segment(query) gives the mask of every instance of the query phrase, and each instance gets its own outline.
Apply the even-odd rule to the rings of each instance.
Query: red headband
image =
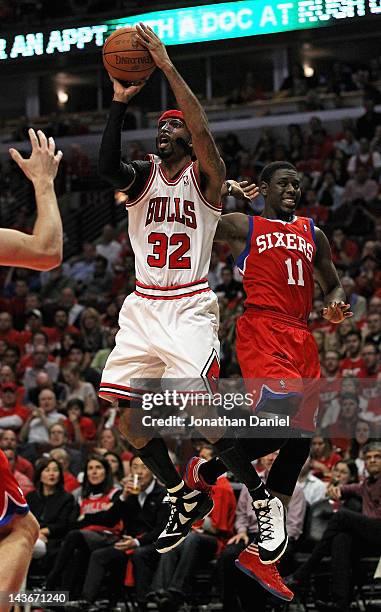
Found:
[[[158,120],[158,124],[165,119],[172,118],[176,118],[181,120],[185,123],[184,115],[183,115],[182,111],[177,110],[175,109],[171,109],[173,110],[168,110],[163,113],[159,118]]]

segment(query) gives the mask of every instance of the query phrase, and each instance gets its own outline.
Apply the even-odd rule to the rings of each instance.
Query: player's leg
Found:
[[[28,513],[22,516],[15,515],[7,525],[0,527],[0,591],[2,594],[6,592],[18,592],[26,576],[33,551],[34,545],[38,537],[39,531],[39,526],[37,521],[31,512],[26,512]],[[0,612],[5,612],[12,607],[3,601],[0,605]]]
[[[181,543],[189,532],[193,523],[209,513],[213,505],[208,495],[188,488],[178,473],[169,456],[167,447],[157,431],[143,426],[142,418],[145,413],[139,406],[139,402],[150,389],[153,380],[159,382],[164,372],[166,355],[173,352],[176,347],[171,336],[173,323],[178,317],[178,304],[157,303],[153,306],[150,301],[129,295],[122,309],[119,320],[121,329],[116,336],[116,345],[107,361],[102,375],[101,396],[113,401],[117,399],[121,412],[119,429],[145,464],[167,489],[171,506],[170,518],[166,528],[157,540],[156,547],[159,552],[167,552]]]

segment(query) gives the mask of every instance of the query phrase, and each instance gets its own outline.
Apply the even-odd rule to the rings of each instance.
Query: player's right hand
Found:
[[[113,83],[114,93],[113,100],[118,102],[127,103],[143,88],[147,81],[140,81],[133,85],[126,87],[121,84],[118,80],[114,78],[109,74],[110,79]]]
[[[338,302],[331,302],[328,306],[323,308],[322,313],[323,318],[324,318],[332,323],[337,324],[341,323],[344,319],[352,317],[354,313],[350,309],[350,304],[346,304],[342,301]]]
[[[51,136],[48,140],[44,133],[40,129],[36,133],[31,127],[28,132],[32,147],[32,153],[29,159],[24,159],[16,149],[10,148],[9,152],[12,158],[18,165],[30,181],[31,180],[34,184],[43,180],[54,180],[58,171],[58,167],[63,155],[61,151],[55,152],[55,142]]]

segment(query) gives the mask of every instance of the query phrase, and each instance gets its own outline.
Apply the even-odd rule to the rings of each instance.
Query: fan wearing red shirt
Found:
[[[65,449],[61,448],[57,448],[50,451],[50,456],[54,459],[61,465],[63,473],[64,483],[64,488],[66,492],[70,493],[77,489],[79,489],[81,485],[77,479],[70,471],[70,458],[69,454]]]
[[[68,438],[70,442],[81,444],[95,439],[96,435],[96,427],[92,419],[83,415],[84,409],[84,402],[80,399],[74,398],[69,400],[66,407],[68,418],[64,419],[64,424],[68,432]]]
[[[380,352],[377,345],[371,342],[369,342],[364,344],[361,354],[363,360],[364,366],[357,375],[357,378],[361,379],[362,396],[368,399],[376,398],[378,394],[376,383],[378,375],[381,371],[380,356]]]
[[[342,459],[340,455],[332,450],[332,445],[329,439],[325,439],[319,435],[312,437],[310,457],[310,467],[313,475],[321,479],[326,482],[330,481],[332,474],[332,470],[336,463]]]
[[[340,368],[341,375],[344,377],[350,376],[357,377],[364,367],[364,362],[361,353],[361,345],[362,341],[360,331],[355,330],[349,333],[348,333],[345,339],[345,347],[346,357],[341,361]]]
[[[2,405],[0,408],[0,428],[7,429],[19,430],[28,417],[30,413],[29,409],[17,403],[17,387],[15,383],[10,382],[2,384],[0,388],[1,392],[1,401]]]
[[[17,437],[15,432],[11,429],[5,429],[0,434],[0,449],[4,451],[9,448],[17,451]],[[34,468],[32,463],[28,460],[20,455],[16,454],[16,470],[27,476],[29,480],[33,482],[34,476]]]
[[[76,337],[80,336],[79,335],[79,330],[74,326],[69,324],[69,320],[67,311],[62,308],[58,308],[55,313],[54,318],[54,326],[51,330],[51,334],[52,342],[59,344],[61,343],[64,334],[68,333]]]
[[[11,344],[19,346],[22,344],[22,333],[14,329],[13,326],[12,316],[7,312],[0,312],[0,339],[8,343],[6,344]]]

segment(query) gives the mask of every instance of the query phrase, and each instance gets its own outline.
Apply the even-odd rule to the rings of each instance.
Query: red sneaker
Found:
[[[206,460],[195,456],[190,459],[187,464],[185,469],[184,480],[187,486],[193,490],[205,491],[209,492],[211,490],[212,486],[205,482],[205,481],[200,474],[199,471],[200,466],[204,463],[206,463]]]
[[[259,557],[257,544],[250,544],[239,556],[235,563],[238,568],[252,578],[256,580],[259,584],[273,595],[285,601],[291,601],[295,594],[290,590],[287,587],[282,580],[275,563],[271,564],[263,564]]]

